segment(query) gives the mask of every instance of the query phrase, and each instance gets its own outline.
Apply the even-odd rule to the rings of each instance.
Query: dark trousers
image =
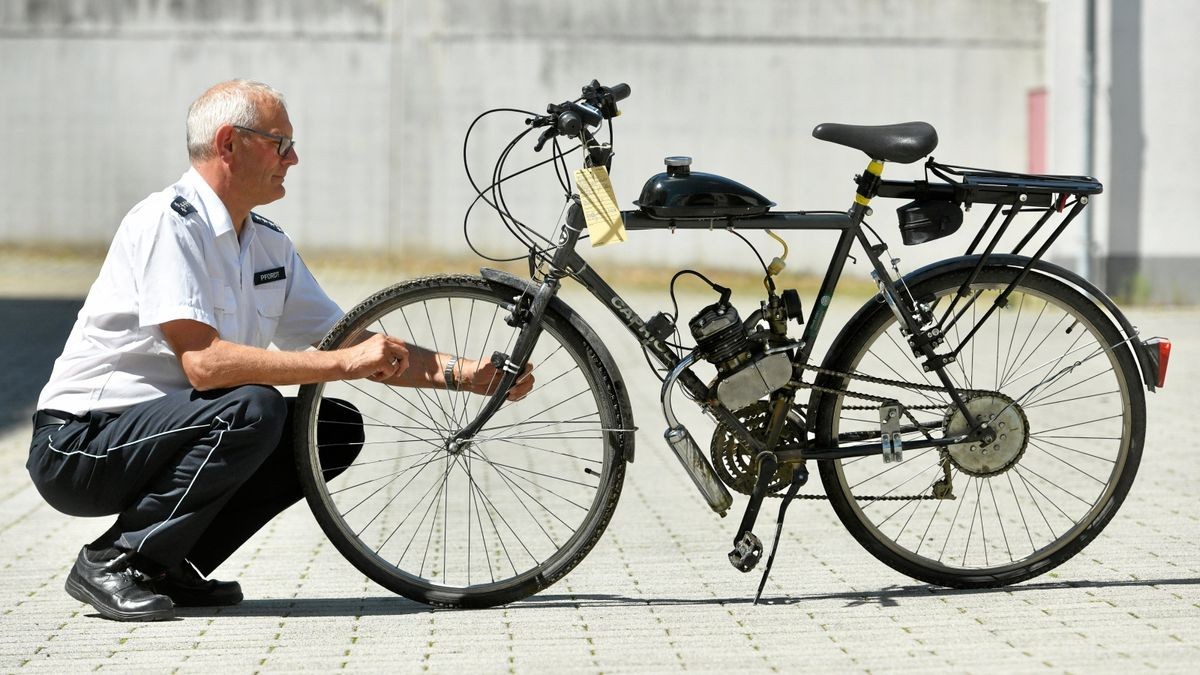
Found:
[[[65,514],[80,516],[118,515],[115,523],[90,546],[132,550],[151,565],[172,566],[186,558],[207,576],[267,522],[303,496],[292,449],[292,420],[295,401],[266,386],[251,385],[204,392],[185,390],[134,406],[120,413],[90,413],[74,421],[35,428],[27,467],[36,487],[50,505]],[[351,404],[335,399],[324,400],[318,414],[317,444],[328,481],[354,461],[363,444],[362,417]]]

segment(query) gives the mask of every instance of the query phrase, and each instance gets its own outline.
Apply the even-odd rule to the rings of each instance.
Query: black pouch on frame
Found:
[[[897,212],[902,239],[904,245],[916,245],[947,236],[957,231],[963,223],[963,214],[960,205],[949,201],[915,200],[898,208]]]

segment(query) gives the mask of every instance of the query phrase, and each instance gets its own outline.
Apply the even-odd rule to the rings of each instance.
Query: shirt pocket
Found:
[[[286,291],[285,285],[281,282],[256,288],[254,293],[258,319],[258,346],[266,348],[273,339],[284,308]]]
[[[213,302],[217,323],[217,331],[224,340],[237,341],[237,303],[236,296],[232,288],[223,279],[213,279]]]

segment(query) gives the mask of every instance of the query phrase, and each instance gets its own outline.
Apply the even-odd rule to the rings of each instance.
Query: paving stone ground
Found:
[[[111,623],[66,595],[61,587],[78,547],[108,525],[105,519],[69,519],[43,504],[24,472],[31,404],[64,335],[59,327],[28,345],[30,324],[62,325],[62,309],[27,300],[35,292],[6,275],[2,295],[27,301],[0,305],[5,416],[0,428],[0,672],[140,671],[145,672],[363,671],[370,672],[663,672],[675,671],[950,672],[1195,672],[1200,662],[1200,478],[1194,445],[1200,435],[1199,394],[1200,310],[1133,310],[1130,316],[1148,333],[1172,336],[1176,348],[1167,389],[1150,396],[1146,450],[1138,477],[1122,510],[1101,536],[1074,559],[1042,577],[1001,590],[959,591],[931,587],[895,573],[860,548],[822,501],[793,504],[774,571],[759,607],[750,605],[759,575],[740,575],[724,560],[742,504],[724,521],[708,511],[662,439],[656,386],[635,349],[586,301],[581,304],[623,364],[638,416],[638,451],[614,519],[596,549],[569,576],[539,595],[505,607],[471,611],[434,610],[391,594],[362,576],[331,547],[303,503],[283,514],[217,572],[219,577],[239,579],[248,596],[233,608],[180,610],[177,621],[149,624]],[[342,273],[326,282],[346,307],[384,283]],[[831,313],[830,329],[854,307],[841,305]],[[662,299],[645,295],[635,307],[649,311]]]

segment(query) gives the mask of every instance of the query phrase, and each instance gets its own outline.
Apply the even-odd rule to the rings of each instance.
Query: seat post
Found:
[[[856,223],[860,223],[868,210],[870,202],[877,194],[881,181],[884,165],[884,160],[872,159],[864,173],[857,178],[857,188],[853,205],[851,209],[851,218]]]

